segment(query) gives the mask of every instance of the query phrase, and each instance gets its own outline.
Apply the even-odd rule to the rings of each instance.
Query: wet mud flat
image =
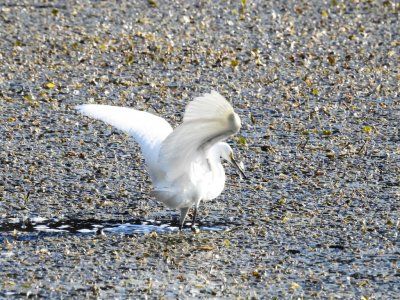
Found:
[[[396,299],[400,293],[400,168],[398,40],[399,6],[395,1],[323,1],[274,3],[265,1],[207,2],[119,1],[58,2],[4,1],[0,5],[0,294],[0,298],[142,298],[289,299],[296,298],[337,299]],[[217,199],[202,205],[199,214],[199,232],[191,232],[188,222],[182,233],[177,230],[178,211],[167,209],[150,198],[151,186],[137,145],[123,134],[101,123],[78,115],[74,109],[76,104],[95,103],[129,106],[159,114],[175,126],[180,123],[185,105],[190,99],[214,88],[231,101],[243,124],[240,134],[228,141],[245,164],[248,179],[242,181],[226,164],[227,184],[224,193]]]

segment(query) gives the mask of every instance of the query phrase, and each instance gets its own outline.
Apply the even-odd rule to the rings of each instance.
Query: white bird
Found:
[[[179,229],[181,230],[190,207],[195,207],[191,226],[193,227],[200,202],[214,199],[220,195],[225,185],[225,173],[221,162],[221,158],[229,162],[239,170],[240,174],[244,176],[243,168],[234,159],[232,148],[222,140],[238,132],[241,126],[241,121],[228,101],[215,90],[196,98],[186,106],[183,122],[173,130],[167,121],[150,113],[129,108],[105,105],[87,104],[76,106],[77,110],[84,115],[103,121],[123,131],[129,135],[139,144],[146,163],[148,172],[153,184],[155,198],[171,208],[180,208],[180,218]]]

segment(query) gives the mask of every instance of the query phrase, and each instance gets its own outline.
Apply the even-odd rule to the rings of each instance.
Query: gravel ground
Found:
[[[0,279],[0,298],[168,298],[234,298],[400,299],[400,156],[399,45],[399,4],[394,1],[316,1],[49,1],[4,1],[0,1]],[[220,198],[200,206],[200,233],[174,231],[178,213],[150,199],[151,186],[137,145],[125,135],[107,125],[76,114],[73,106],[83,103],[100,103],[134,107],[162,115],[175,126],[180,123],[185,105],[190,99],[215,88],[229,99],[243,120],[240,134],[229,141],[237,154],[243,158],[249,179],[241,181],[228,165],[227,186]],[[98,235],[77,229],[146,222],[145,232],[117,230]],[[66,228],[64,232],[39,230],[37,224],[53,228]]]

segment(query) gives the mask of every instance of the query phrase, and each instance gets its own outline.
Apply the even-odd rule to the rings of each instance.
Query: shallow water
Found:
[[[93,219],[89,220],[65,219],[61,220],[55,219],[48,219],[40,217],[34,217],[23,220],[19,218],[11,218],[6,220],[0,224],[0,242],[4,241],[4,235],[13,236],[19,240],[25,240],[36,239],[42,236],[48,236],[62,234],[91,234],[96,235],[119,234],[129,235],[136,234],[147,234],[152,232],[163,233],[179,232],[176,222],[163,220],[129,220],[125,222],[110,220],[105,221]],[[212,226],[200,223],[197,227],[201,230],[210,231],[222,231],[228,228],[226,225],[220,225]],[[191,230],[187,225],[182,231],[189,231]]]

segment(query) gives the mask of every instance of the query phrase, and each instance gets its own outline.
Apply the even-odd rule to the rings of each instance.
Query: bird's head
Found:
[[[236,168],[238,172],[240,177],[247,178],[244,172],[244,167],[242,162],[237,162],[234,157],[234,154],[232,149],[227,143],[221,142],[217,144],[220,151],[220,157],[227,161]]]

